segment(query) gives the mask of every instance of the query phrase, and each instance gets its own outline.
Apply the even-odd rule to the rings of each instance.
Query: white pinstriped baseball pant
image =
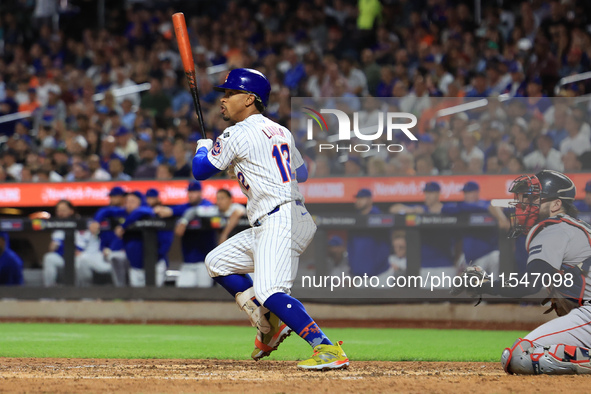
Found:
[[[312,240],[317,227],[304,205],[297,205],[293,202],[281,205],[279,211],[260,219],[260,226],[247,229],[235,235],[217,247],[206,256],[205,264],[211,277],[224,276],[235,274],[254,273],[253,277],[255,296],[262,305],[273,293],[283,292],[289,294],[296,276],[300,256]]]

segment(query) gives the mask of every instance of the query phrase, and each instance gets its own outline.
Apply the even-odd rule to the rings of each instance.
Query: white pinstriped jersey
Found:
[[[295,174],[297,169],[303,164],[303,160],[295,145],[294,138],[288,129],[274,122],[260,114],[255,114],[236,124],[226,129],[223,133],[215,142],[213,147],[208,154],[208,159],[217,169],[224,170],[232,163],[243,193],[248,197],[247,214],[251,225],[279,205],[292,201],[299,200],[303,201],[303,197],[298,188]]]

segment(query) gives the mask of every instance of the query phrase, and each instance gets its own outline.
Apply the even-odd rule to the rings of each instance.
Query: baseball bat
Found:
[[[182,61],[184,70],[188,83],[200,125],[202,137],[206,139],[205,130],[197,83],[195,67],[189,38],[184,15],[181,11],[172,15],[172,19],[177,41],[179,51]]]

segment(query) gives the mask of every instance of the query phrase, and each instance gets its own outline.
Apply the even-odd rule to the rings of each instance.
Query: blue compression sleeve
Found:
[[[321,344],[325,344],[332,345],[332,343],[309,315],[300,301],[284,293],[275,293],[265,301],[264,306],[275,314],[297,334],[303,339],[307,341],[313,348]]]
[[[193,175],[196,180],[205,180],[216,174],[222,170],[217,168],[209,161],[207,157],[208,151],[205,147],[201,147],[196,153],[193,159],[192,164],[192,171]]]
[[[219,284],[225,289],[234,297],[235,297],[237,293],[242,292],[253,286],[253,282],[249,275],[243,274],[230,274],[232,275],[213,277],[213,280]]]
[[[308,178],[308,172],[306,167],[305,164],[303,164],[298,168],[296,170],[296,178],[299,183],[301,183],[306,182],[306,181]]]

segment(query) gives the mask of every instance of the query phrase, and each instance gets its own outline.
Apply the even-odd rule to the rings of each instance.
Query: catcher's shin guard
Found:
[[[269,310],[263,306],[255,303],[256,299],[253,286],[244,291],[236,294],[236,301],[241,310],[245,311],[253,327],[255,327],[264,334],[267,334],[271,330],[271,326],[265,315]]]
[[[589,349],[568,345],[561,344],[546,346],[534,346],[531,341],[519,338],[512,347],[504,350],[501,358],[501,362],[505,371],[510,374],[547,374],[552,375],[575,374],[591,374],[591,360],[589,354]]]

